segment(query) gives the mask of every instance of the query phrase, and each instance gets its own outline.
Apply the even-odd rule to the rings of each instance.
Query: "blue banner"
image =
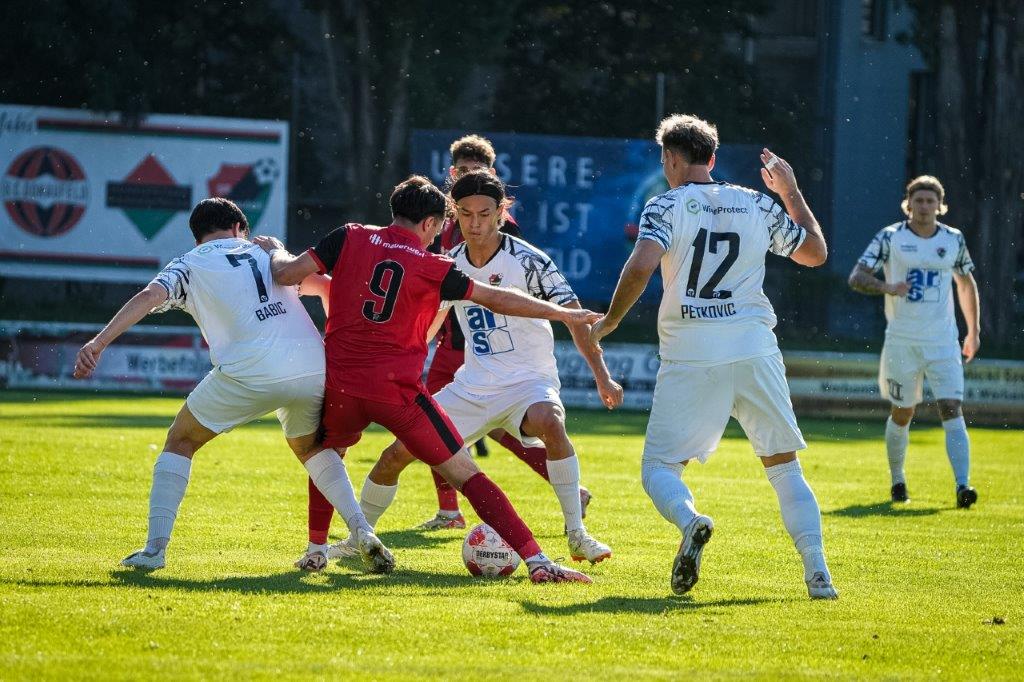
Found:
[[[660,165],[660,149],[654,141],[501,133],[484,133],[498,151],[495,167],[515,201],[511,210],[522,231],[525,239],[547,251],[570,282],[579,297],[587,302],[610,300],[622,266],[633,249],[640,212],[649,198],[668,190]],[[451,142],[466,133],[458,131],[414,130],[411,137],[411,172],[424,174],[440,185],[445,182],[451,161],[448,150]],[[720,148],[712,175],[715,179],[761,188],[759,150],[756,145],[728,145]],[[659,281],[645,293],[646,300],[657,301],[661,289]]]

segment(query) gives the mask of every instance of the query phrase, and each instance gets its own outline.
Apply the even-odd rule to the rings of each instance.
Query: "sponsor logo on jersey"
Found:
[[[106,206],[122,209],[129,220],[147,240],[154,238],[178,212],[187,211],[191,208],[192,195],[191,186],[176,184],[172,176],[153,154],[149,154],[119,182],[108,182],[106,186]]]
[[[737,206],[712,206],[708,204],[701,204],[695,199],[690,199],[686,205],[686,210],[692,214],[696,214],[701,211],[714,215],[725,214],[747,214],[749,211],[747,207]]]
[[[939,271],[914,268],[908,271],[906,280],[911,286],[906,298],[910,302],[938,302],[940,298],[940,292],[941,276]]]
[[[373,245],[377,245],[379,246],[382,242],[383,241],[379,235],[375,234],[374,234],[370,236],[369,240]]]
[[[475,356],[494,355],[511,351],[515,349],[514,343],[511,335],[507,328],[508,324],[505,315],[497,315],[491,311],[481,306],[470,306],[465,309],[466,321],[470,331],[468,338]]]
[[[280,169],[274,159],[264,158],[252,164],[222,164],[215,175],[208,180],[208,188],[210,196],[227,198],[238,204],[246,216],[251,227],[255,228],[267,206],[273,185],[280,178]]]
[[[61,236],[71,230],[79,222],[87,207],[89,196],[89,190],[85,174],[76,159],[63,149],[47,146],[29,148],[13,160],[0,182],[0,197],[7,212],[16,225],[30,234],[45,238]]]
[[[917,250],[917,245],[913,244],[900,244],[900,248],[901,252],[912,253],[916,253],[918,249]]]

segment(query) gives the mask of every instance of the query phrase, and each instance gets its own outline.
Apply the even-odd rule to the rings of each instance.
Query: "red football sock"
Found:
[[[527,464],[539,475],[546,480],[549,480],[547,469],[547,456],[546,449],[542,447],[537,447],[529,448],[523,445],[519,440],[506,431],[499,441],[501,445],[510,451]]]
[[[317,544],[326,544],[332,517],[335,511],[333,507],[316,486],[310,478],[308,484],[308,524],[309,542]]]
[[[461,492],[470,502],[479,517],[490,526],[524,559],[542,552],[530,530],[519,516],[504,492],[483,473],[479,472],[471,477],[463,484]]]
[[[452,486],[440,475],[435,471],[431,470],[438,498],[439,509],[443,511],[456,512],[460,512],[458,501],[457,490]]]

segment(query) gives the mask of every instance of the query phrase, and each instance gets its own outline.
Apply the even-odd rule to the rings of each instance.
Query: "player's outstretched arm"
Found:
[[[571,324],[569,329],[577,349],[587,362],[595,379],[597,389],[603,403],[609,410],[621,405],[623,400],[623,387],[612,378],[603,358],[603,351],[599,346],[590,342],[591,324]],[[569,308],[582,309],[578,301],[573,301],[564,305]]]
[[[253,238],[253,242],[265,250],[271,257],[271,271],[275,282],[281,285],[288,286],[298,285],[310,275],[318,273],[320,269],[316,261],[308,252],[295,256],[289,253],[281,242],[275,238],[267,236]]]
[[[151,310],[165,302],[169,295],[165,288],[155,283],[151,283],[133,297],[119,310],[105,327],[77,352],[73,377],[79,379],[86,378],[94,372],[103,351],[122,334],[145,317]]]
[[[848,278],[848,284],[853,290],[866,295],[881,295],[906,296],[910,287],[906,281],[889,283],[875,276],[871,269],[861,263],[857,263]]]
[[[450,309],[449,307],[443,307],[437,312],[429,327],[426,336],[427,344],[436,336],[442,325]]]
[[[299,283],[299,292],[300,296],[316,296],[320,298],[324,311],[325,315],[329,315],[329,295],[331,283],[331,277],[327,275],[314,274],[308,276]]]
[[[636,244],[632,253],[623,268],[607,312],[602,319],[592,326],[590,334],[590,344],[597,346],[602,338],[613,332],[644,291],[666,250],[658,242],[648,239],[640,239]]]
[[[474,279],[471,293],[468,298],[496,313],[520,317],[543,319],[562,322],[571,328],[572,324],[590,324],[601,318],[600,314],[588,310],[567,308],[542,300],[534,298],[514,289],[497,288]]]
[[[962,352],[966,362],[970,362],[975,356],[980,348],[980,302],[977,284],[972,273],[960,274],[954,272],[954,280],[956,284],[957,296],[967,327],[967,333],[963,341]]]
[[[819,225],[798,187],[792,167],[781,157],[764,148],[761,154],[761,160],[764,167],[760,170],[763,180],[768,189],[778,194],[789,217],[806,231],[807,235],[803,242],[790,256],[793,261],[803,266],[816,267],[825,263],[828,254],[826,241]]]

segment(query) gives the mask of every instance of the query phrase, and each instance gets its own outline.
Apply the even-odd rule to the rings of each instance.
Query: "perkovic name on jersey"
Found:
[[[256,316],[259,321],[264,321],[273,317],[274,317],[288,313],[282,302],[275,302],[262,307],[255,311]]]

